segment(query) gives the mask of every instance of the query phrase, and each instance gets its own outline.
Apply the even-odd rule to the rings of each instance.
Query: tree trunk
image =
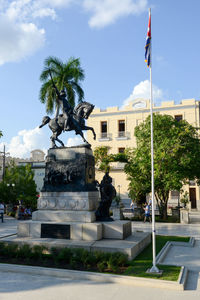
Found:
[[[166,220],[167,218],[167,207],[169,192],[164,195],[163,193],[162,195],[156,194],[156,198],[158,206],[161,219]]]

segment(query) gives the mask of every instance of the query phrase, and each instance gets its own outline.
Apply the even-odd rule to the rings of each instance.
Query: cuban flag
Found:
[[[148,28],[146,41],[145,50],[145,62],[146,62],[148,67],[149,67],[151,63],[150,59],[151,61],[151,52],[150,54],[151,48],[151,14],[149,10],[149,17]]]

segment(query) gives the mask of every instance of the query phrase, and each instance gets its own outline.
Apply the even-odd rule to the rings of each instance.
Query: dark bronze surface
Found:
[[[52,224],[41,224],[41,238],[48,238],[65,239],[70,239],[70,225]]]

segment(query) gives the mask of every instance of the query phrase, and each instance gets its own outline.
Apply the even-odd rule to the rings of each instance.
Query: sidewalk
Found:
[[[183,236],[195,237],[200,238],[200,224],[190,224],[170,223],[160,223],[156,222],[155,226],[156,228],[156,234],[160,235]],[[132,231],[140,231],[151,232],[152,230],[152,223],[146,222],[147,223],[141,222],[132,222]]]
[[[194,247],[189,247],[179,246],[173,245],[169,250],[165,258],[162,263],[165,264],[172,265],[185,266],[189,270],[188,277],[186,284],[186,290],[200,290],[200,224],[196,224],[162,223],[156,223],[156,235],[181,236],[187,236],[195,238],[195,242]],[[152,232],[152,224],[150,223],[136,222],[132,222],[132,228],[133,232],[135,231],[139,231]]]
[[[4,216],[4,220],[3,224],[0,220],[0,239],[4,237],[9,236],[15,234],[17,234],[17,225],[19,221],[16,219],[8,216]]]

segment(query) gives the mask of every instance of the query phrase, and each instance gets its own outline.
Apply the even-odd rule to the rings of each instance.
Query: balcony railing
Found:
[[[119,131],[117,136],[116,139],[129,139],[130,137],[130,132],[123,131]]]
[[[111,133],[103,132],[101,134],[100,132],[99,139],[98,137],[99,141],[107,141],[111,140],[112,136],[112,134]]]

